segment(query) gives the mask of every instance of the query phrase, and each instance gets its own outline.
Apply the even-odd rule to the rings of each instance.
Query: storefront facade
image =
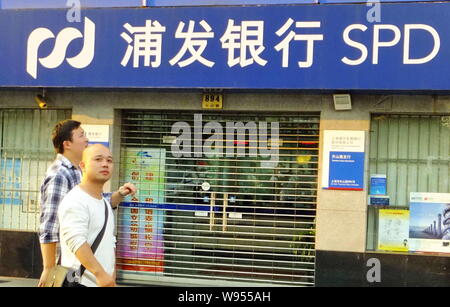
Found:
[[[448,172],[450,99],[445,95],[449,88],[446,79],[446,23],[450,8],[447,4],[382,4],[382,21],[373,23],[366,20],[370,8],[364,4],[243,7],[218,7],[84,10],[80,23],[64,24],[65,11],[3,11],[1,22],[14,17],[32,20],[6,38],[18,44],[3,49],[8,56],[21,49],[23,59],[3,65],[10,74],[1,73],[2,153],[4,178],[0,230],[1,248],[0,275],[40,276],[39,247],[34,231],[39,217],[29,206],[36,204],[37,182],[52,159],[50,143],[45,138],[54,123],[63,118],[73,118],[87,125],[108,126],[107,139],[116,161],[116,169],[110,188],[130,180],[138,186],[140,193],[122,203],[117,216],[118,277],[125,283],[167,285],[286,285],[303,286],[344,285],[397,285],[444,284],[448,276],[442,273],[449,259],[445,254],[422,255],[415,251],[380,248],[380,218],[387,209],[408,211],[410,192],[449,193]],[[368,205],[372,174],[386,175],[390,206]],[[335,150],[327,136],[342,130],[336,141],[353,132],[360,134],[358,159],[347,159],[349,150]],[[71,33],[73,42],[64,54],[53,52],[51,41],[63,41],[64,33]],[[13,132],[23,137],[22,126],[29,129],[24,139],[39,140],[38,145],[26,146]],[[39,109],[34,100],[39,93],[48,101],[47,109]],[[337,105],[333,93],[352,100]],[[7,249],[23,260],[20,264],[7,254]],[[370,259],[379,260],[381,279],[377,280],[377,262]],[[426,269],[422,264],[431,261],[437,264]],[[26,173],[37,163],[36,174]],[[349,160],[338,165],[333,163],[340,159]],[[34,249],[26,252],[23,242]],[[355,140],[350,138],[342,149]]]

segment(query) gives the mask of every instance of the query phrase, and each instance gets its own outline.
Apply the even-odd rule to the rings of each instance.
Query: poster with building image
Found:
[[[124,171],[120,182],[131,182],[136,185],[138,191],[134,197],[130,196],[121,204],[118,225],[118,266],[120,270],[158,273],[163,272],[164,264],[163,233],[163,228],[165,216],[164,211],[157,209],[159,204],[164,204],[165,198],[164,186],[165,182],[165,149],[155,148],[127,148],[122,154],[122,163]]]
[[[446,253],[450,254],[450,193],[420,193],[414,192],[410,194],[410,215],[409,238],[409,250],[416,252],[429,252]]]

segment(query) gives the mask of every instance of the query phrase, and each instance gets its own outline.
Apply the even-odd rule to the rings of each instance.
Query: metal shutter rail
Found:
[[[71,110],[9,109],[0,109],[0,128],[1,148],[0,173],[1,177],[0,184],[0,229],[26,231],[36,231],[39,226],[39,190],[47,168],[54,158],[55,154],[51,140],[51,132],[55,124],[59,121],[71,117]]]
[[[227,113],[203,113],[201,137],[194,133],[195,113],[191,112],[176,113],[172,112],[132,111],[123,111],[121,129],[121,161],[120,170],[121,184],[129,179],[138,186],[139,192],[135,199],[128,199],[120,206],[118,220],[119,229],[117,247],[118,253],[119,277],[126,280],[157,283],[176,279],[213,285],[221,285],[232,282],[256,285],[285,285],[314,286],[315,258],[315,226],[319,129],[319,114],[267,114],[247,115]],[[256,123],[267,122],[267,131],[258,131],[259,137],[271,138],[270,122],[279,122],[279,163],[271,162],[269,158],[250,154],[252,150],[265,149],[267,144],[258,139],[256,144],[250,142],[250,131],[244,130],[226,133],[226,122]],[[181,157],[174,156],[172,149],[173,138],[180,134],[171,134],[174,123],[184,122],[191,127],[191,148]],[[213,133],[205,134],[203,128],[208,122],[217,122],[223,129],[222,133],[215,131],[215,150],[223,150],[223,155],[195,157],[196,153]],[[244,156],[227,156],[226,151],[231,143],[233,149],[245,148]],[[145,154],[154,159],[152,166],[147,165]],[[209,189],[202,189],[202,184],[208,185]],[[159,169],[150,172],[151,166]],[[232,137],[233,143],[225,142]]]

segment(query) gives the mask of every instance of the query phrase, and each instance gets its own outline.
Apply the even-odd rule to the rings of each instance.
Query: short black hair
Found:
[[[52,135],[52,141],[56,152],[62,154],[64,153],[64,147],[63,145],[64,141],[72,141],[72,131],[79,128],[81,124],[82,123],[74,120],[67,119],[69,120],[64,120],[57,123],[53,130]]]

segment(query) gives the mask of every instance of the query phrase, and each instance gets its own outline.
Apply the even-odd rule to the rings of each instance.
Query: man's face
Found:
[[[72,141],[68,141],[70,145],[70,150],[75,154],[81,159],[82,155],[83,152],[88,145],[89,140],[88,139],[85,134],[84,130],[80,127],[79,128],[72,130]]]
[[[83,176],[87,176],[87,180],[97,182],[104,183],[110,179],[112,175],[113,169],[113,162],[112,155],[109,149],[102,145],[95,144],[88,147],[85,152],[81,165],[83,172]]]

